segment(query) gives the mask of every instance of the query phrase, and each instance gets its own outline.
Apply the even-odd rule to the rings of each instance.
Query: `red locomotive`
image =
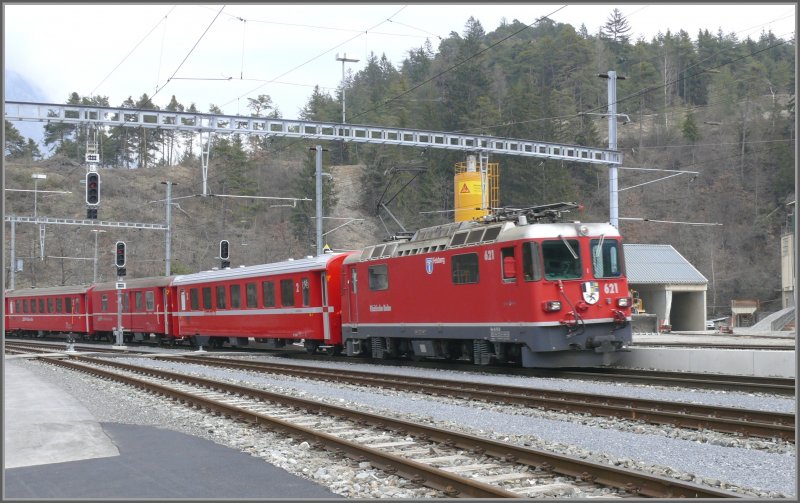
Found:
[[[631,300],[623,269],[622,246],[618,231],[608,224],[554,223],[528,224],[530,220],[554,219],[561,212],[574,206],[558,204],[506,213],[482,222],[463,222],[422,229],[411,238],[378,245],[349,256],[344,262],[343,305],[343,340],[348,355],[369,354],[377,358],[407,354],[417,358],[471,359],[477,364],[515,361],[527,367],[557,367],[610,365],[631,340]]]
[[[171,341],[188,340],[197,345],[221,346],[225,343],[242,347],[252,341],[275,347],[302,341],[308,351],[344,352],[348,356],[431,358],[472,361],[480,365],[503,361],[529,367],[574,367],[612,364],[631,341],[631,298],[625,276],[621,236],[610,224],[555,223],[562,213],[578,206],[568,202],[532,208],[498,212],[480,221],[453,223],[419,230],[415,234],[356,251],[255,266],[222,269],[171,277],[128,280],[123,294],[122,323],[127,340],[152,335]],[[88,287],[63,287],[59,289],[30,289],[6,294],[7,331],[80,332],[90,336],[111,334],[117,324],[116,284],[109,283]],[[69,296],[71,313],[53,311],[57,316],[30,316],[30,303],[45,305],[51,297],[54,306],[60,296],[64,310]]]

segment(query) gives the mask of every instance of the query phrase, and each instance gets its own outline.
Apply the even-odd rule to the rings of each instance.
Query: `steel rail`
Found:
[[[191,361],[209,365],[236,367],[241,369],[273,373],[281,373],[311,378],[362,385],[368,384],[413,392],[424,392],[434,394],[533,407],[576,413],[586,413],[624,418],[697,429],[712,429],[717,431],[793,441],[795,437],[795,414],[749,410],[744,409],[631,398],[563,391],[559,391],[411,376],[390,375],[350,370],[312,368],[262,362],[244,362],[240,360],[185,355],[181,356],[158,356],[159,359],[184,362]]]
[[[396,474],[411,481],[443,492],[449,496],[476,498],[517,498],[522,496],[496,486],[469,479],[408,459],[339,438],[329,434],[212,399],[180,391],[175,389],[71,361],[47,358],[47,362],[76,370],[83,371],[138,387],[157,394],[170,397],[231,418],[239,418],[272,431],[277,430],[292,436],[301,436],[317,447],[321,446],[360,461],[367,460],[375,466],[391,474]],[[163,378],[169,378],[182,382],[270,401],[286,403],[286,397],[276,394],[262,393],[248,388],[164,371],[155,371],[125,364],[82,357],[73,357],[77,360],[119,368]],[[306,406],[312,410],[321,410],[320,405],[310,402]]]
[[[150,375],[173,379],[201,386],[256,398],[298,408],[346,418],[365,424],[406,432],[423,440],[437,441],[449,445],[512,462],[526,464],[581,480],[615,488],[646,497],[669,497],[738,498],[744,495],[677,480],[572,457],[496,441],[374,414],[355,411],[347,408],[213,380],[162,370],[73,355],[71,359],[124,369]],[[329,435],[303,428],[303,434],[326,441]],[[333,441],[346,443],[342,448],[344,452],[362,448],[332,436]],[[417,472],[402,475],[417,483],[424,483]],[[474,494],[469,496],[456,486],[450,486],[458,491],[458,496],[479,497]],[[277,425],[283,427],[299,428],[281,421]],[[377,457],[376,463],[386,463],[381,457]],[[54,360],[60,364],[69,363],[62,360]],[[396,459],[388,469],[400,468],[394,466]],[[443,472],[448,479],[454,475]],[[514,493],[507,493],[512,497],[520,497]],[[447,486],[441,490],[448,492]]]

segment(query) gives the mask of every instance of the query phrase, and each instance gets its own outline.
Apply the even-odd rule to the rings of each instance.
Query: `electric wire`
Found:
[[[170,78],[168,78],[165,84],[157,89],[154,94],[150,97],[151,101],[163,88],[167,86],[183,65],[195,49],[200,42],[205,36],[208,31],[217,19],[226,5],[223,5],[217,14],[212,20],[187,54],[175,70]]]
[[[96,90],[115,72],[152,33],[161,23],[166,21],[167,18],[178,5],[174,5],[163,18],[159,20],[156,24],[129,52],[95,87],[89,94],[89,96],[93,96]]]

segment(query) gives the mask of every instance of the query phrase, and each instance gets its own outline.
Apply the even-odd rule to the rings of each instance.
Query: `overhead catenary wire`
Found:
[[[152,29],[143,37],[139,41],[129,52],[94,88],[89,94],[89,96],[93,96],[96,90],[112,75],[155,30],[161,23],[165,23],[168,17],[177,6],[177,4],[170,9],[164,17],[160,19]]]
[[[212,20],[187,54],[170,77],[167,80],[164,85],[158,88],[155,92],[150,98],[151,100],[165,87],[169,84],[172,79],[177,73],[195,49],[200,42],[205,36],[208,31],[215,22],[225,7],[225,5],[223,5],[217,14]]]

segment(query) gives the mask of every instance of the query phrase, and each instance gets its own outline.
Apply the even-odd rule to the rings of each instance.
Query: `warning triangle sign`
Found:
[[[460,189],[460,193],[464,194],[465,193],[470,193],[470,191],[466,183],[464,183],[461,190]]]

